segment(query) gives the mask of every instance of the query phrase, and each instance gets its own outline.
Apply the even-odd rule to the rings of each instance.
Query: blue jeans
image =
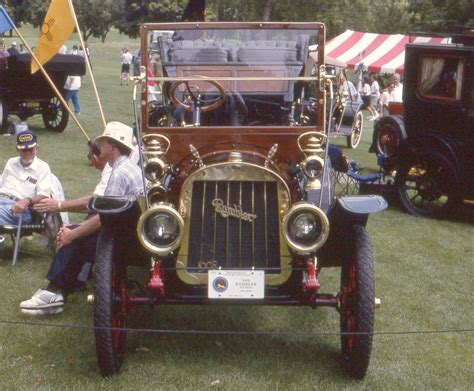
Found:
[[[81,110],[80,107],[78,96],[78,90],[65,90],[66,92],[65,96],[65,100],[68,104],[71,99],[74,107],[74,109],[75,113],[79,114]]]
[[[77,283],[79,275],[85,263],[89,262],[94,264],[95,258],[95,253],[100,230],[85,237],[82,237],[59,249],[54,256],[47,275],[47,279],[55,284],[62,289],[63,293],[67,294],[73,291]],[[72,229],[77,228],[78,225],[68,226]]]
[[[4,225],[8,224],[17,225],[19,222],[20,215],[12,212],[11,209],[16,202],[7,198],[0,197],[0,225]],[[29,209],[25,209],[23,213],[23,217],[22,224],[28,224],[32,221],[31,213]]]

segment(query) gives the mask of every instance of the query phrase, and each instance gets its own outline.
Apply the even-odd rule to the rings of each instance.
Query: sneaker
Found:
[[[62,294],[48,291],[43,289],[39,289],[32,297],[31,299],[24,301],[20,303],[20,308],[27,310],[34,310],[56,308],[64,306],[64,299]]]
[[[34,310],[25,309],[21,309],[21,312],[26,315],[33,316],[40,316],[55,315],[63,313],[64,309],[64,306],[53,307]]]

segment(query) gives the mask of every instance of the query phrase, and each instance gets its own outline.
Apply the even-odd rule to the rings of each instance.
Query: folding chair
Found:
[[[32,222],[28,224],[23,224],[21,216],[18,224],[12,224],[0,225],[0,235],[9,234],[14,245],[14,252],[12,262],[12,266],[16,265],[19,249],[20,241],[23,236],[30,236],[34,233],[39,233],[43,235],[47,242],[47,246],[51,248],[53,247],[57,233],[62,224],[61,216],[57,213],[53,214],[39,214],[35,212],[32,212]]]

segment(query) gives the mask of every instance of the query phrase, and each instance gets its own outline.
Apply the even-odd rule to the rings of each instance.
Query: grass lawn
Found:
[[[376,259],[376,295],[382,299],[382,305],[377,311],[372,358],[368,374],[361,382],[349,379],[339,366],[339,318],[336,311],[326,308],[313,310],[309,308],[220,306],[216,307],[171,306],[152,309],[145,307],[134,310],[131,317],[131,328],[167,330],[227,331],[251,335],[219,335],[156,333],[133,331],[129,334],[125,363],[119,375],[109,379],[102,378],[97,367],[92,322],[92,307],[86,303],[86,293],[70,296],[64,314],[57,317],[34,319],[23,316],[17,305],[46,284],[44,276],[49,266],[51,255],[36,237],[32,240],[23,239],[18,264],[14,269],[11,265],[12,245],[8,238],[0,248],[0,278],[3,295],[0,304],[0,388],[6,390],[53,389],[125,389],[308,390],[378,389],[383,390],[437,389],[442,390],[471,390],[474,383],[474,332],[442,332],[444,331],[473,329],[473,281],[474,227],[470,218],[439,221],[409,216],[395,205],[369,219],[368,229]],[[80,196],[92,190],[100,175],[87,164],[85,140],[72,120],[63,134],[44,130],[41,118],[32,118],[27,121],[38,133],[40,145],[40,156],[49,163],[53,171],[62,181],[68,198]],[[93,67],[107,120],[117,120],[133,124],[131,87],[119,86],[120,47],[138,48],[138,42],[111,32],[105,44],[91,41]],[[79,93],[82,110],[80,120],[92,138],[102,132],[103,128],[88,75]],[[368,153],[372,124],[366,120],[363,139],[356,151],[343,151],[366,167],[375,169],[375,157]],[[338,290],[339,269],[328,269],[321,273],[322,291],[332,293]],[[0,136],[0,166],[15,154],[15,138]],[[36,31],[23,29],[31,44],[35,41]],[[345,140],[337,139],[336,144],[345,145]],[[81,216],[74,216],[75,221],[81,220]]]

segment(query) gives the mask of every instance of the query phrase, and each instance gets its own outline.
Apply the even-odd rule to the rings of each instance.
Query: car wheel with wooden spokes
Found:
[[[42,105],[42,115],[45,126],[48,130],[59,132],[63,132],[67,125],[69,117],[69,113],[62,105],[60,101],[57,97],[53,97],[50,101]]]
[[[122,364],[126,345],[126,331],[128,311],[127,300],[128,295],[127,286],[127,272],[125,262],[118,262],[114,249],[114,234],[112,228],[108,226],[104,226],[101,231],[97,245],[95,272],[94,301],[94,317],[96,348],[98,363],[103,376],[109,376],[119,372]]]
[[[363,226],[353,226],[348,233],[348,243],[350,251],[341,269],[340,314],[341,345],[342,361],[344,367],[351,377],[359,379],[364,377],[368,369],[371,354],[374,322],[375,302],[375,287],[374,264],[371,246],[367,232]]]
[[[355,116],[353,122],[352,128],[350,136],[347,137],[347,147],[353,149],[357,148],[361,140],[363,128],[363,115],[361,111],[359,111]]]

